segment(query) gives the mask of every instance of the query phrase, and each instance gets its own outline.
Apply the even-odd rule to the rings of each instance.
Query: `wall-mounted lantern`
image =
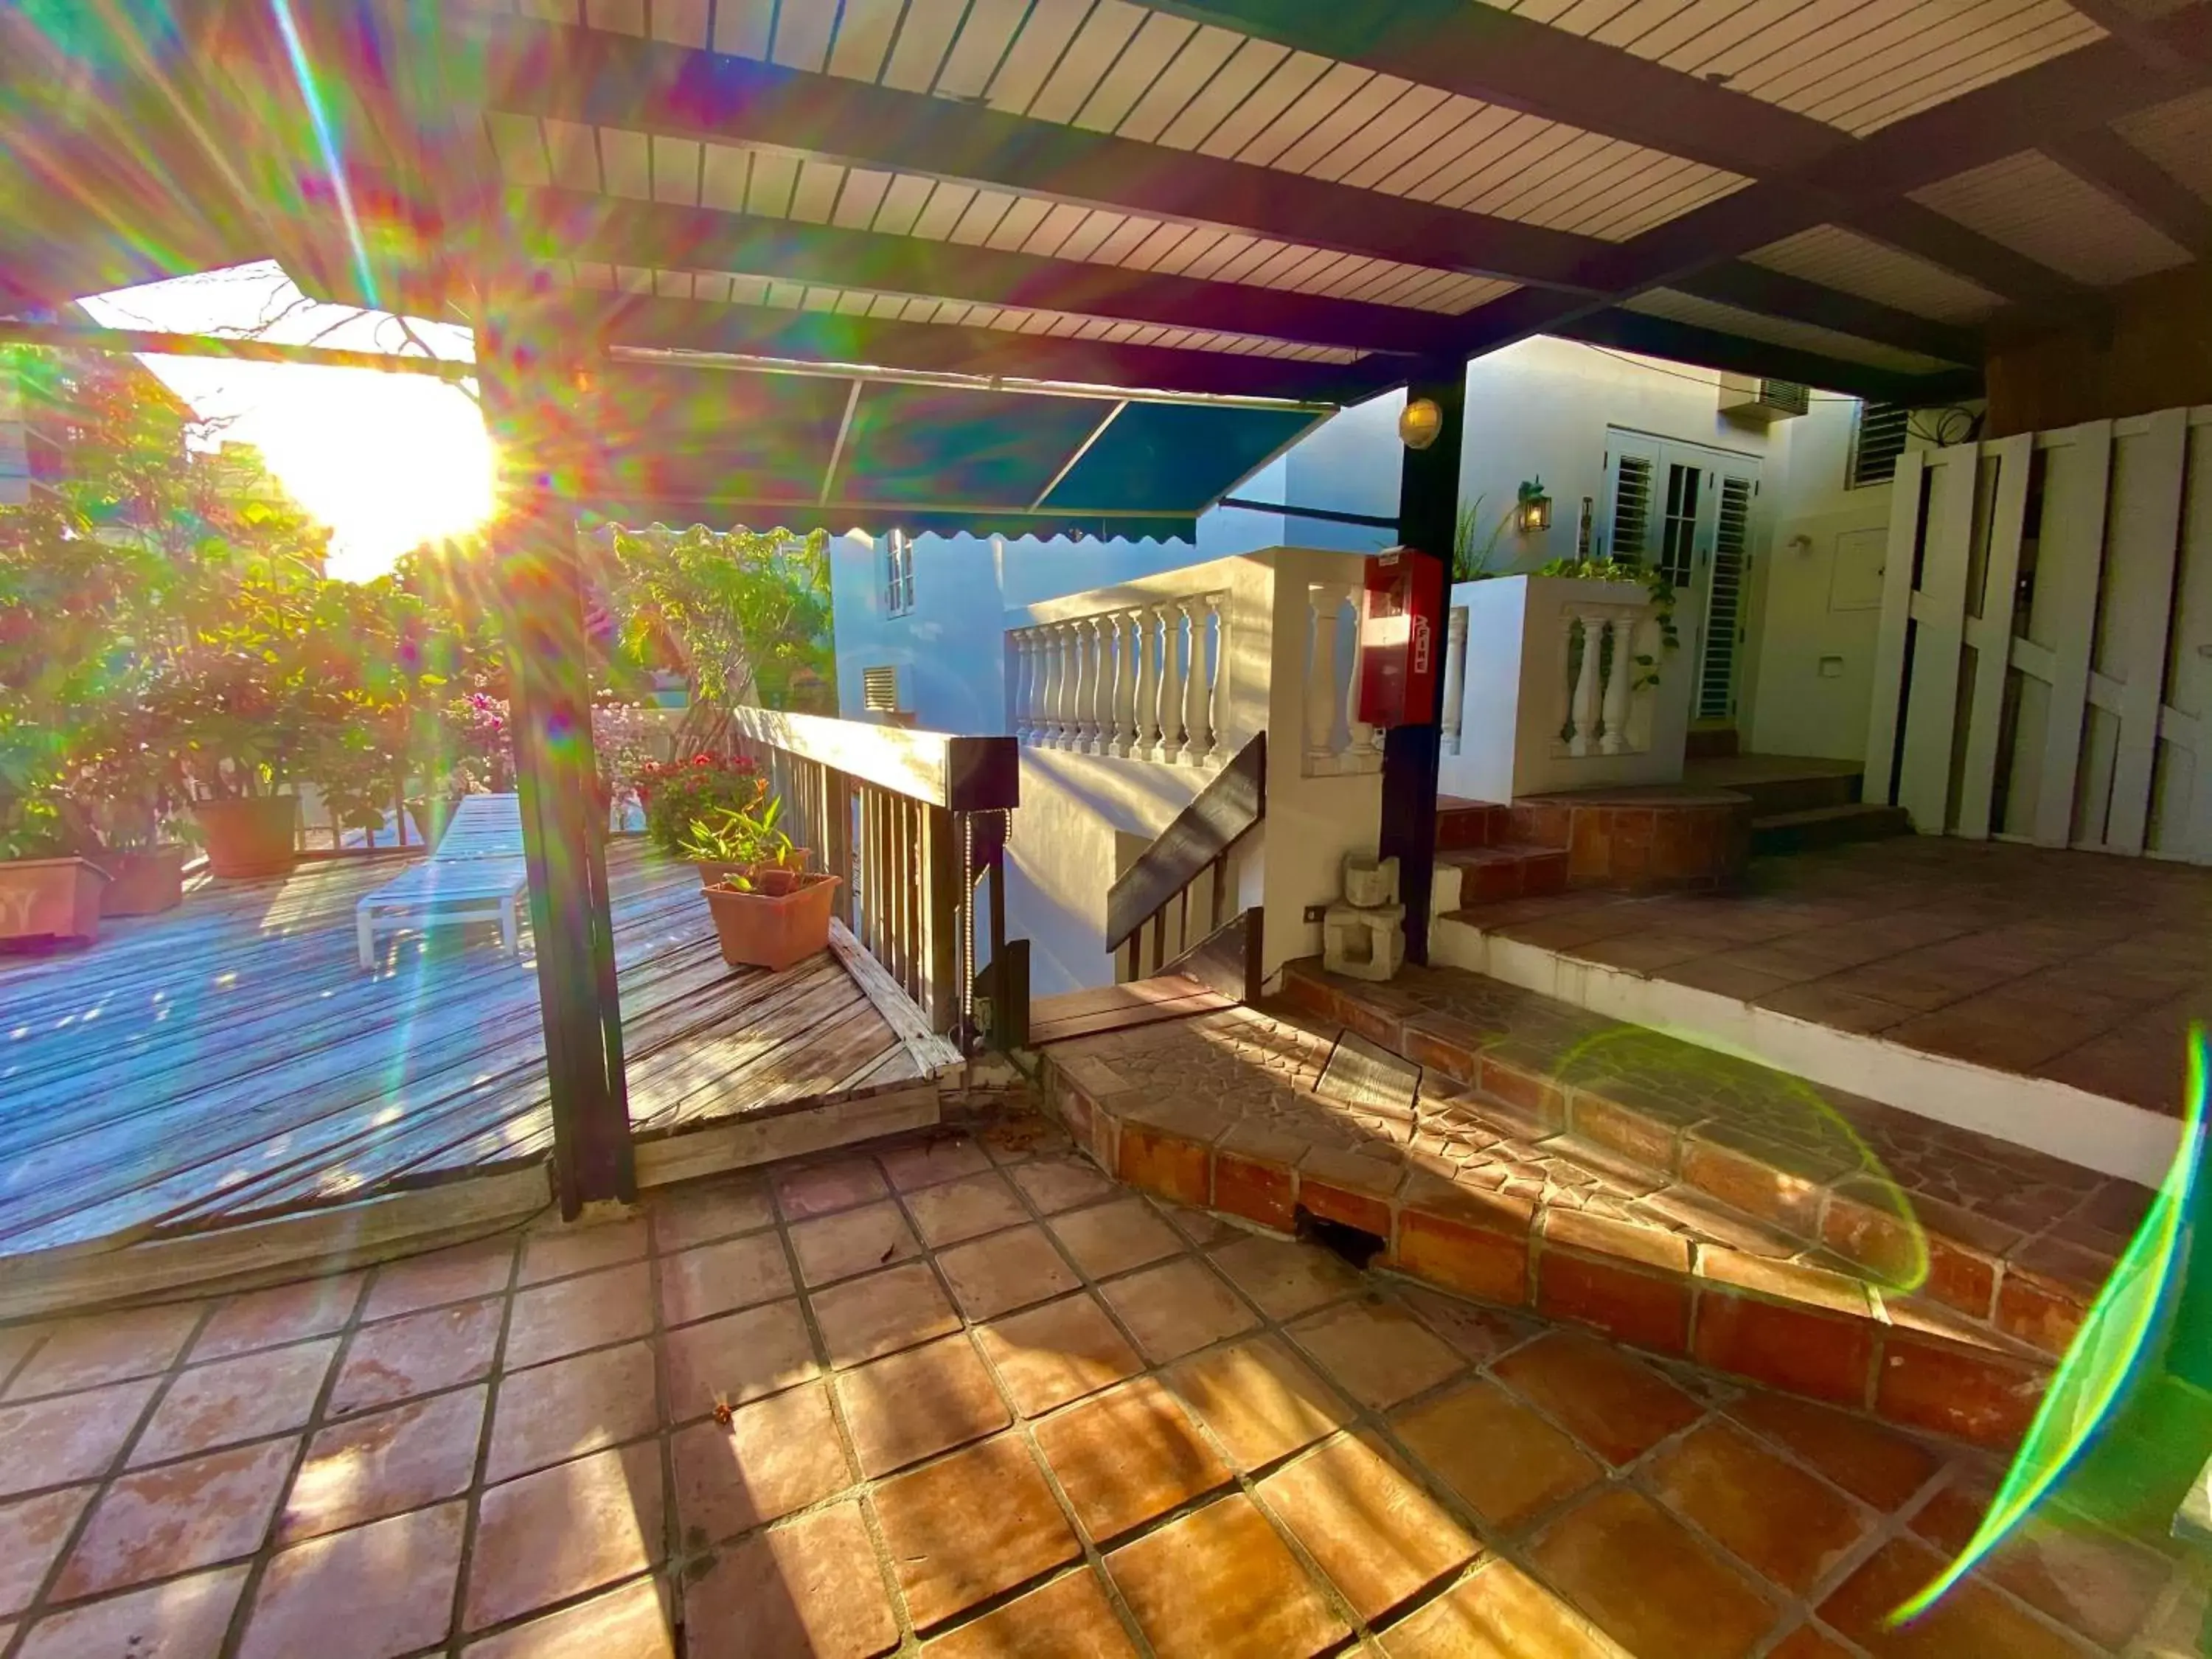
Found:
[[[1540,476],[1536,480],[1522,482],[1518,487],[1516,516],[1518,531],[1523,534],[1534,534],[1547,530],[1552,521],[1552,500],[1544,490]]]
[[[1440,434],[1443,420],[1443,410],[1433,399],[1423,398],[1410,400],[1401,412],[1398,423],[1398,433],[1404,446],[1410,450],[1425,450],[1433,444]]]

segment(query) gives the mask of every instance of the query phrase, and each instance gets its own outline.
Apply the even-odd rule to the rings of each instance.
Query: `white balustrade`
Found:
[[[1364,574],[1360,555],[1281,548],[1133,578],[1120,586],[1037,602],[1008,630],[1009,726],[1025,745],[1121,761],[1216,770],[1273,722],[1281,724],[1279,755],[1307,776],[1347,775],[1380,769],[1377,732],[1358,718],[1355,653],[1346,648]]]

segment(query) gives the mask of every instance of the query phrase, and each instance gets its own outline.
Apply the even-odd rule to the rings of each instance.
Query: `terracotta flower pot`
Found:
[[[183,897],[183,869],[190,856],[190,848],[179,844],[143,850],[103,853],[96,860],[110,878],[101,896],[101,914],[106,916],[133,916],[161,913],[179,906]]]
[[[82,859],[73,857],[0,862],[0,944],[91,943],[97,938],[102,890],[109,884],[105,872]]]
[[[234,879],[270,876],[289,872],[298,860],[295,833],[298,805],[293,796],[281,795],[199,801],[191,809],[204,835],[211,872],[217,878]]]
[[[708,860],[693,860],[693,863],[699,872],[702,888],[713,888],[730,882],[741,876],[749,878],[751,866],[742,861]]]
[[[726,962],[733,966],[751,965],[781,970],[826,949],[837,878],[826,874],[803,876],[795,890],[781,897],[712,885],[705,890]]]

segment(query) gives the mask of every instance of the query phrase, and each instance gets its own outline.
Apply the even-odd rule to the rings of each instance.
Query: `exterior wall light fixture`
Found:
[[[1518,530],[1523,534],[1533,534],[1548,530],[1552,520],[1552,500],[1544,489],[1539,477],[1532,482],[1523,482],[1518,486],[1516,514]]]
[[[1440,406],[1432,399],[1423,398],[1410,400],[1400,415],[1397,431],[1404,446],[1410,450],[1425,450],[1435,442],[1442,429],[1443,416]]]

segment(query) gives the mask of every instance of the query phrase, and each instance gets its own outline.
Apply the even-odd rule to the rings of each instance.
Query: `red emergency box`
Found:
[[[1358,635],[1357,719],[1367,724],[1384,727],[1429,725],[1434,720],[1436,688],[1443,636],[1443,566],[1435,556],[1413,550],[1398,547],[1370,560],[1365,573]]]

